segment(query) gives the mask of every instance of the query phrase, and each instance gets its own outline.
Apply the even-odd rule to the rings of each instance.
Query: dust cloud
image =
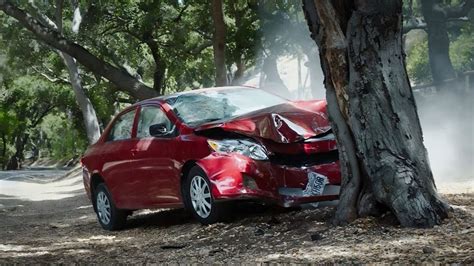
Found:
[[[450,91],[434,93],[430,95],[415,95],[416,100],[424,137],[424,142],[427,149],[433,174],[438,188],[441,192],[449,193],[460,192],[474,192],[474,103],[473,87],[468,91],[453,88]]]

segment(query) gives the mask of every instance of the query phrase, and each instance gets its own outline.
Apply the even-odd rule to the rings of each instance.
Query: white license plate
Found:
[[[306,196],[313,196],[322,195],[325,187],[329,182],[327,177],[323,175],[319,174],[315,172],[309,172],[308,175],[308,182],[306,187],[303,193]]]

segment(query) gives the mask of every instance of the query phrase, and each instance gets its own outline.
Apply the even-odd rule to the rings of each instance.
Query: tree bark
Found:
[[[212,0],[212,15],[215,31],[214,29],[213,44],[215,71],[215,78],[216,86],[227,86],[227,74],[225,60],[225,52],[226,32],[226,28],[224,20],[223,9],[222,4],[222,0]]]
[[[313,38],[318,45],[326,84],[329,117],[337,140],[343,177],[341,195],[334,222],[338,224],[345,224],[360,216],[379,214],[387,209],[391,210],[403,226],[418,227],[431,227],[441,222],[447,215],[449,206],[440,199],[437,193],[422,138],[422,133],[414,99],[405,69],[403,53],[401,28],[402,24],[402,2],[398,0],[377,1],[315,0],[303,0],[305,14]]]
[[[0,9],[10,16],[18,20],[22,26],[23,26],[35,35],[37,39],[71,56],[91,71],[107,79],[119,88],[137,99],[145,99],[158,96],[159,94],[151,88],[142,83],[123,70],[113,66],[95,56],[81,46],[67,39],[56,31],[44,25],[30,15],[25,12],[6,0],[0,0]]]

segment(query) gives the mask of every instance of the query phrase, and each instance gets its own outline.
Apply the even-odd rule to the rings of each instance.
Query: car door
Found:
[[[112,124],[108,133],[107,138],[101,148],[102,160],[105,162],[102,168],[102,172],[109,190],[115,202],[119,208],[134,208],[137,198],[137,194],[134,188],[137,177],[133,167],[133,154],[132,150],[136,147],[138,140],[135,136],[135,132],[136,108],[124,112],[117,117]]]
[[[137,138],[139,140],[134,150],[134,168],[135,172],[140,178],[141,187],[139,190],[143,192],[139,201],[146,206],[163,206],[180,202],[180,173],[178,168],[178,164],[174,159],[177,140],[177,129],[164,112],[159,105],[144,105],[140,109],[137,125]],[[163,125],[165,130],[159,135],[152,136],[150,130],[152,125]]]

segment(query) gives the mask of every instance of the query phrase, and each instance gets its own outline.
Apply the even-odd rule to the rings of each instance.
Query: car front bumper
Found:
[[[312,202],[338,200],[339,188],[341,181],[340,169],[338,161],[303,167],[298,167],[275,164],[268,161],[257,161],[239,154],[227,154],[213,153],[197,162],[197,163],[206,173],[212,185],[212,194],[216,200],[255,199],[270,201],[285,207],[294,206]],[[314,172],[327,178],[327,183],[324,192],[319,195],[309,195],[303,192],[308,184],[308,176],[310,172]],[[307,156],[318,156],[317,154]]]

